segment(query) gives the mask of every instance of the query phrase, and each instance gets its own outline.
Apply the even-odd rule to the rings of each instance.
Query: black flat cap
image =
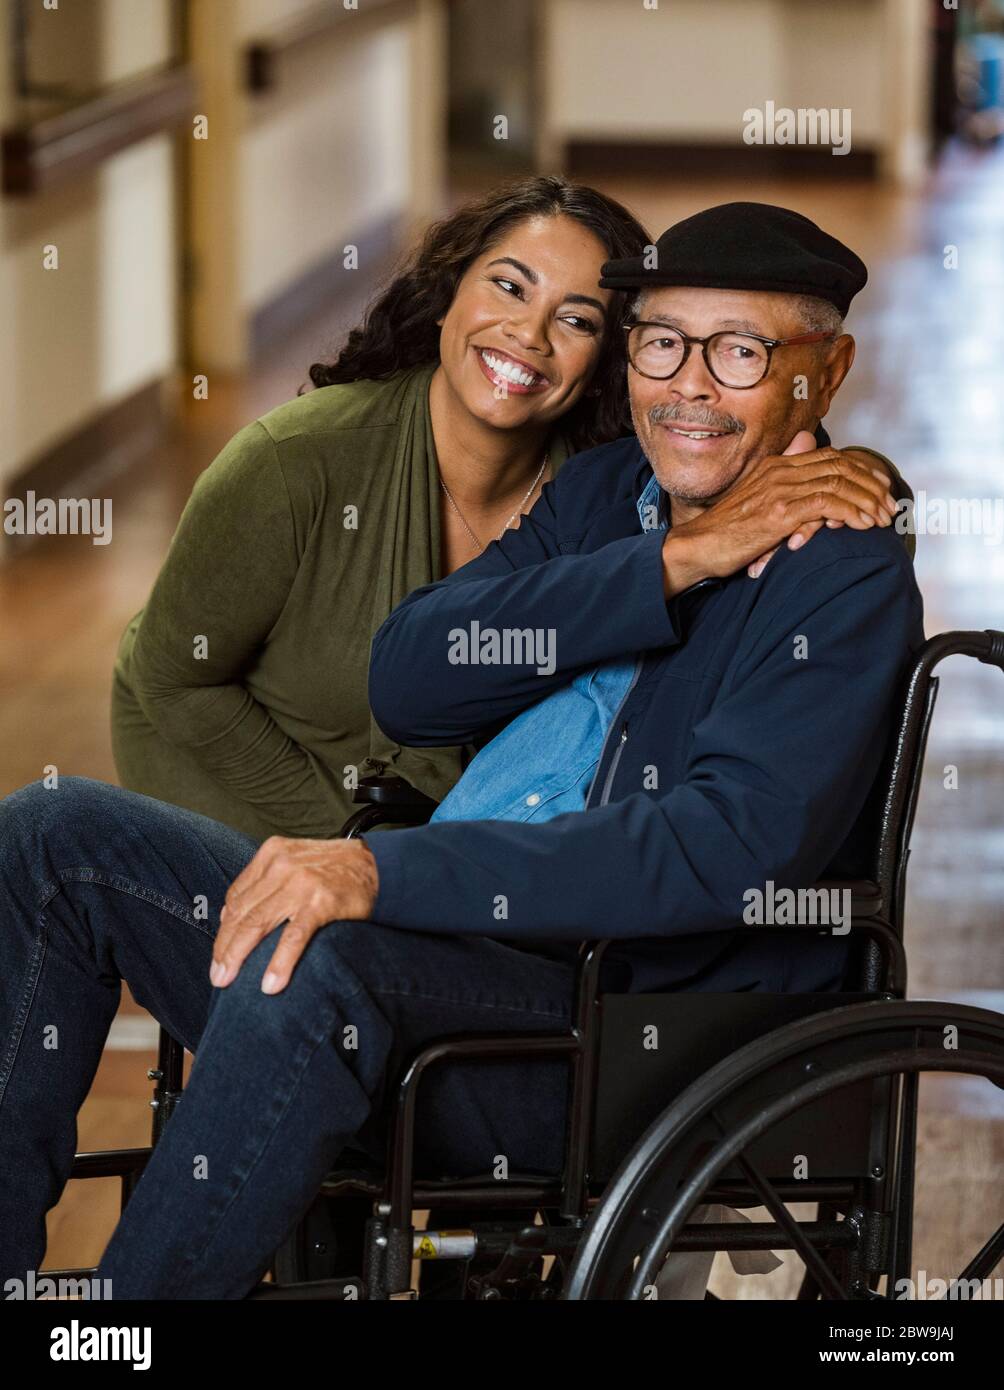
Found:
[[[784,208],[753,202],[734,202],[710,208],[670,227],[656,242],[655,265],[646,266],[646,256],[607,261],[602,268],[601,288],[638,289],[664,285],[771,291],[815,296],[834,304],[844,316],[853,297],[867,282],[867,268],[857,255],[804,216]]]

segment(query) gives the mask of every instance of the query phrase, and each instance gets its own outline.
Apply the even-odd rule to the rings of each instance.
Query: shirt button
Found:
[[[526,804],[529,806],[535,806],[540,802],[541,798],[539,794],[535,793],[530,795],[526,798]]]

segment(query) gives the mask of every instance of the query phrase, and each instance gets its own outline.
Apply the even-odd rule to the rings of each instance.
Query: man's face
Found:
[[[853,357],[853,340],[843,334],[836,342],[775,349],[768,373],[760,383],[748,389],[734,389],[721,385],[709,372],[699,347],[693,345],[684,366],[669,380],[650,379],[628,368],[631,409],[637,436],[663,490],[687,505],[707,506],[732,485],[753,461],[783,452],[799,429],[812,429],[823,416]],[[807,331],[795,296],[778,293],[664,286],[644,293],[637,312],[638,320],[658,322],[689,336],[704,338],[721,330],[742,331],[773,339],[796,337]]]

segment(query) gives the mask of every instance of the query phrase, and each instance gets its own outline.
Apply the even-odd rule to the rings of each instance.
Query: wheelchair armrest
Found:
[[[396,810],[411,808],[417,811],[427,811],[430,815],[439,803],[414,788],[402,778],[394,776],[371,776],[361,780],[353,794],[353,802],[384,807],[392,807]]]
[[[421,825],[427,822],[438,804],[435,800],[418,791],[403,779],[395,776],[371,776],[361,780],[353,794],[353,801],[361,804],[360,809],[353,813],[342,828],[340,834],[342,838],[353,838],[380,824]]]
[[[820,880],[813,886],[814,891],[825,890],[832,895],[833,890],[850,893],[849,918],[862,923],[865,930],[890,939],[888,948],[896,950],[896,938],[882,918],[884,904],[881,886],[870,880]],[[576,1016],[580,1027],[585,1025],[586,1013],[598,994],[600,970],[604,955],[616,939],[594,937],[582,940],[579,944],[576,968]],[[818,931],[818,926],[812,925],[806,927],[778,927],[765,929],[785,932]],[[901,944],[897,950],[902,953]]]

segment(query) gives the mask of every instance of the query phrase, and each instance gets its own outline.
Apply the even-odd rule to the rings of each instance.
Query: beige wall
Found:
[[[197,371],[238,370],[247,364],[249,315],[320,261],[393,214],[416,226],[440,209],[443,192],[445,108],[445,0],[421,0],[375,12],[350,14],[334,37],[282,62],[277,91],[251,99],[242,87],[242,57],[245,41],[313,7],[315,0],[193,0],[190,11],[195,64],[202,89],[198,110],[209,117],[209,141],[192,143],[191,187],[198,286],[190,306]],[[178,365],[178,191],[171,136],[159,136],[129,148],[77,182],[38,197],[0,200],[0,485],[95,415],[149,382],[170,375]],[[34,37],[49,79],[118,81],[158,66],[168,54],[168,0],[75,0],[35,21]],[[0,25],[0,125],[12,121],[7,25]],[[51,243],[59,247],[59,270],[42,270],[42,248]]]
[[[107,82],[137,76],[160,65],[171,44],[171,10],[165,0],[99,0],[102,77]]]
[[[199,275],[192,305],[193,349],[202,370],[239,371],[249,360],[249,315],[306,273],[393,216],[413,229],[440,210],[444,187],[445,133],[445,0],[415,0],[410,4],[350,12],[330,36],[280,59],[275,89],[255,96],[243,90],[236,56],[251,38],[264,36],[313,6],[312,0],[214,0],[214,9],[197,3],[193,12],[193,54],[202,87],[211,138],[192,147],[193,239]]]
[[[172,247],[174,202],[170,144],[164,137],[156,137],[128,149],[74,184],[33,198],[0,198],[0,475],[0,485],[42,451],[70,434],[101,409],[169,371],[176,358],[174,314],[176,258]],[[85,70],[114,81],[158,62],[167,51],[166,0],[93,0],[89,7],[61,7],[37,20],[52,52],[76,54],[75,73]],[[9,124],[15,113],[9,78],[7,25],[0,26],[0,124]],[[67,43],[55,42],[55,26],[68,14],[73,29]],[[43,247],[58,247],[59,269],[42,269]]]
[[[546,62],[543,89],[547,112],[541,136],[542,156],[552,162],[566,139],[638,139],[721,142],[740,138],[744,111],[774,100],[776,107],[851,108],[853,141],[882,151],[887,170],[906,177],[924,146],[924,7],[920,0],[663,0],[657,9],[645,9],[639,0],[541,0],[545,7]]]
[[[286,81],[271,95],[249,102],[242,140],[240,194],[247,236],[240,290],[246,309],[254,309],[332,251],[390,215],[404,213],[409,187],[408,77],[413,27],[411,21],[367,27],[353,34],[354,20],[347,20],[342,35],[286,62]]]

